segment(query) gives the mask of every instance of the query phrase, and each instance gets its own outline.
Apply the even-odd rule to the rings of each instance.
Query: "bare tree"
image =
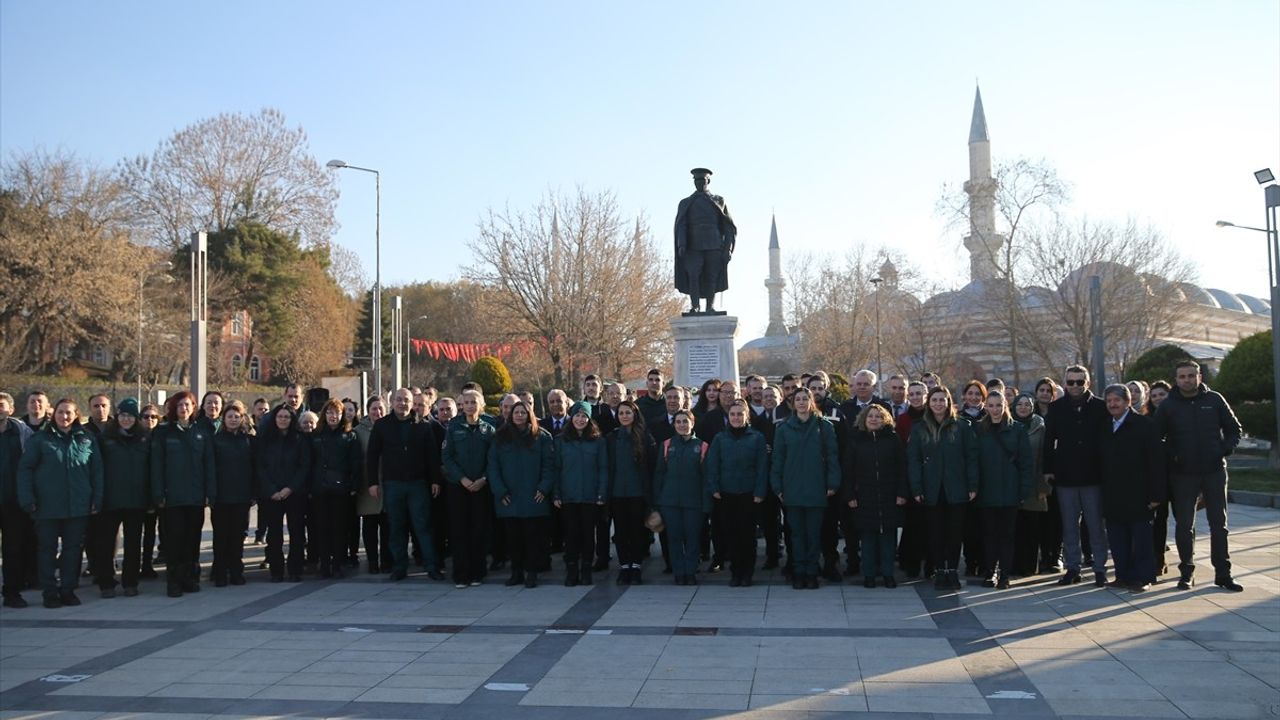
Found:
[[[875,332],[874,305],[870,280],[877,272],[877,262],[870,260],[864,247],[858,245],[840,258],[800,253],[788,264],[786,302],[790,326],[797,328],[800,336],[799,350],[804,367],[845,373],[868,365],[875,356]]]
[[[489,211],[479,224],[478,236],[470,243],[474,262],[467,270],[468,277],[493,289],[495,311],[512,339],[527,338],[541,343],[554,368],[554,383],[576,382],[581,369],[591,361],[619,366],[648,357],[669,339],[668,318],[679,312],[679,299],[672,286],[668,264],[656,248],[642,217],[630,229],[621,217],[615,196],[609,191],[591,193],[581,188],[569,198],[551,192],[529,211]]]
[[[289,127],[282,112],[267,108],[254,115],[226,113],[202,120],[177,132],[150,155],[123,161],[118,170],[130,197],[143,240],[154,246],[172,250],[181,246],[192,231],[222,231],[242,220],[251,220],[286,233],[298,233],[306,245],[328,244],[337,226],[333,215],[338,193],[334,178],[310,153],[305,132],[301,127]]]

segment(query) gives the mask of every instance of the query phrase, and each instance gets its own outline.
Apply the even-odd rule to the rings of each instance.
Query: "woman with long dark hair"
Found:
[[[1009,587],[1014,564],[1016,522],[1019,505],[1037,490],[1033,480],[1034,464],[1026,429],[1013,420],[1003,393],[990,393],[985,402],[983,416],[976,425],[977,448],[979,459],[979,488],[976,504],[982,513],[986,569],[991,575],[983,581],[985,586],[1005,589]]]
[[[566,567],[565,586],[592,585],[591,564],[594,553],[596,515],[608,499],[608,451],[596,425],[591,418],[592,412],[588,404],[578,401],[569,408],[570,423],[556,439],[556,460],[557,470],[554,490],[555,506],[561,509],[564,527],[564,559]]]
[[[164,513],[164,543],[167,565],[167,590],[169,597],[181,597],[185,592],[199,592],[200,567],[198,554],[203,530],[205,510],[209,500],[216,497],[216,478],[212,435],[205,427],[195,424],[195,395],[184,390],[170,398],[166,404],[166,422],[152,433],[150,458],[151,486],[154,504]]]
[[[116,584],[114,561],[117,535],[123,525],[123,560],[120,583],[126,596],[137,596],[141,566],[142,534],[149,498],[148,457],[150,428],[139,421],[138,402],[132,398],[127,398],[119,404],[116,415],[99,438],[104,467],[104,491],[102,509],[90,522],[90,552],[97,555],[92,563],[96,573],[95,581],[104,599],[114,597]]]
[[[645,525],[647,514],[654,503],[652,482],[656,459],[656,443],[646,430],[644,417],[634,401],[626,400],[619,404],[616,411],[619,425],[605,437],[608,456],[610,510],[614,524],[614,534],[619,564],[619,572],[616,582],[620,585],[642,584],[642,565],[652,533]]]
[[[346,555],[348,519],[362,475],[363,459],[360,443],[345,415],[342,401],[332,397],[321,409],[319,429],[312,436],[312,466],[310,486],[310,512],[314,519],[314,544],[319,563],[319,570],[321,578],[344,577],[343,566]]]
[[[1045,429],[1044,418],[1036,413],[1036,402],[1033,396],[1025,393],[1017,396],[1013,402],[1012,417],[1026,428],[1033,465],[1033,481],[1037,491],[1023,500],[1017,513],[1013,576],[1029,577],[1051,566],[1056,560],[1059,551],[1044,542],[1043,525],[1046,521],[1052,487],[1043,477],[1043,444]]]
[[[213,529],[213,557],[212,578],[216,587],[245,584],[243,557],[243,543],[248,524],[250,508],[256,496],[254,465],[254,437],[250,434],[254,423],[245,405],[239,401],[231,401],[221,413],[221,426],[213,436],[217,492],[211,510],[211,518]]]
[[[911,491],[917,501],[926,504],[929,516],[931,553],[935,570],[935,590],[957,590],[961,587],[957,571],[961,544],[964,534],[965,512],[969,503],[977,494],[979,480],[976,438],[969,422],[956,416],[950,393],[945,387],[937,387],[929,392],[924,420],[913,428],[907,448],[907,468]]]
[[[822,520],[829,500],[840,487],[840,473],[837,442],[833,425],[829,420],[817,414],[812,393],[807,387],[799,387],[792,394],[793,414],[775,428],[770,486],[786,509],[786,520],[791,529],[789,555],[793,560],[792,588],[797,589],[818,589],[818,560]]]
[[[692,410],[696,418],[704,418],[710,411],[720,407],[719,397],[722,381],[718,379],[713,378],[705,381],[702,385]]]
[[[256,479],[258,487],[258,522],[266,528],[266,554],[272,582],[283,582],[287,573],[289,582],[301,582],[304,562],[306,495],[311,456],[306,440],[298,429],[298,417],[290,407],[282,404],[271,411],[257,441],[256,456]],[[284,527],[286,520],[290,537],[287,564],[283,551]]]
[[[522,400],[512,404],[508,420],[497,431],[489,451],[487,474],[495,500],[495,510],[498,518],[505,526],[511,564],[511,574],[506,586],[524,585],[527,589],[537,587],[537,576],[547,559],[550,497],[554,486],[555,472],[554,443],[550,433],[540,428],[531,408]]]

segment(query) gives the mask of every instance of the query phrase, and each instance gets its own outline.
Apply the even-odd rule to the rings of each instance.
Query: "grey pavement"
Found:
[[[958,593],[936,593],[928,582],[904,582],[896,590],[862,588],[859,583],[795,592],[773,573],[759,573],[754,588],[728,588],[725,574],[703,575],[699,587],[676,587],[652,559],[645,586],[616,587],[613,572],[598,575],[595,587],[564,588],[553,571],[539,589],[505,588],[497,576],[481,587],[459,590],[417,574],[398,584],[360,573],[339,581],[269,584],[263,572],[252,572],[249,584],[167,599],[162,581],[146,581],[138,598],[99,599],[95,588],[82,586],[78,608],[0,611],[0,720],[39,718],[502,718],[952,718],[992,715],[1040,718],[1280,718],[1280,510],[1231,505],[1231,555],[1245,592],[1233,595],[1212,587],[1206,528],[1201,527],[1199,587],[1180,593],[1170,577],[1142,596],[1085,584],[1060,588],[1050,575],[1024,579],[1005,592],[971,586]],[[249,545],[245,553],[255,568],[263,548]]]

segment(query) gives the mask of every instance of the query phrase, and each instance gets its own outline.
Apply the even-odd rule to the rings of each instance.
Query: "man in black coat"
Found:
[[[862,369],[854,374],[851,384],[852,396],[839,406],[838,412],[840,417],[850,423],[854,421],[859,413],[869,404],[878,404],[893,412],[892,404],[874,392],[878,377],[875,372],[868,369]]]
[[[593,417],[602,435],[606,435],[613,430],[620,426],[617,416],[617,409],[623,399],[625,388],[621,383],[610,383],[605,387],[604,400],[593,407]]]
[[[1128,587],[1137,594],[1149,590],[1156,577],[1153,545],[1150,541],[1154,509],[1166,500],[1166,473],[1164,448],[1157,434],[1155,421],[1131,411],[1131,393],[1125,384],[1112,384],[1104,390],[1105,403],[1111,422],[1101,427],[1099,439],[1099,459],[1101,471],[1103,511],[1116,574],[1115,584]]]
[[[393,412],[376,422],[370,435],[366,457],[366,468],[370,495],[382,495],[389,526],[389,543],[393,562],[392,581],[402,580],[408,575],[408,537],[411,524],[418,538],[424,541],[421,547],[429,577],[435,580],[444,580],[433,544],[424,540],[431,538],[430,507],[433,498],[439,495],[442,485],[442,467],[436,433],[428,422],[421,421],[413,413],[413,393],[407,388],[401,388],[392,395]]]
[[[1165,440],[1169,456],[1176,543],[1179,556],[1180,590],[1194,587],[1194,562],[1195,518],[1197,497],[1203,496],[1211,537],[1211,558],[1215,571],[1215,585],[1237,593],[1243,589],[1232,577],[1228,547],[1226,458],[1233,453],[1240,440],[1241,425],[1224,398],[1204,385],[1198,363],[1188,360],[1179,362],[1175,370],[1176,389],[1159,407],[1156,418],[1160,436]]]
[[[1081,551],[1081,517],[1087,528],[1092,552],[1095,585],[1101,587],[1106,585],[1105,569],[1107,553],[1107,543],[1102,512],[1098,442],[1100,429],[1109,421],[1105,403],[1090,392],[1090,378],[1087,368],[1074,364],[1065,371],[1065,396],[1051,404],[1047,415],[1043,454],[1043,470],[1046,480],[1056,489],[1063,528],[1064,561],[1067,569],[1058,584],[1066,585],[1080,582]]]

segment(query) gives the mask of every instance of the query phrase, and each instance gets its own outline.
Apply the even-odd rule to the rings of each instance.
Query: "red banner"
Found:
[[[524,354],[533,350],[538,345],[530,340],[513,343],[450,343],[424,339],[410,338],[411,351],[415,354],[425,354],[434,360],[445,360],[451,362],[460,362],[473,363],[481,357],[492,356],[504,360],[514,352]]]

